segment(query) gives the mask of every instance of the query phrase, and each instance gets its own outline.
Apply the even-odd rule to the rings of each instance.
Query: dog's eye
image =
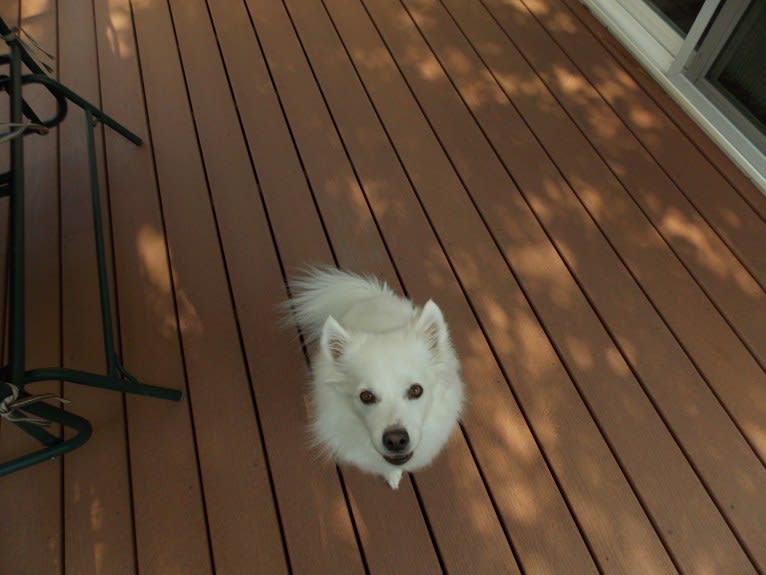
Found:
[[[367,390],[363,390],[359,395],[360,400],[365,404],[374,404],[377,400],[376,396],[371,391]]]
[[[414,384],[410,386],[407,392],[408,399],[416,399],[422,396],[423,392],[423,387],[419,384]]]

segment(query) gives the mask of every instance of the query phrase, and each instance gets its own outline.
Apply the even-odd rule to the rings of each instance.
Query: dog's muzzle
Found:
[[[394,465],[402,465],[408,461],[413,455],[413,451],[408,451],[410,444],[410,439],[407,430],[402,427],[392,427],[385,430],[382,437],[383,444],[388,453],[382,456],[389,462]]]

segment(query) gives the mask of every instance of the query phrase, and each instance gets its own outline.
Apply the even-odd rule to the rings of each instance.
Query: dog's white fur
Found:
[[[397,296],[384,282],[333,269],[311,269],[306,275],[290,282],[293,297],[286,305],[308,342],[318,341],[318,348],[312,363],[311,399],[312,409],[311,433],[316,444],[338,462],[352,464],[364,471],[383,476],[394,490],[398,487],[403,471],[414,471],[431,463],[447,441],[460,416],[464,398],[464,391],[458,361],[440,308],[430,299],[421,310],[404,298]],[[405,430],[410,440],[405,452],[412,454],[407,461],[394,464],[397,455],[385,446],[383,435],[392,429]],[[360,398],[363,391],[374,393],[375,401],[367,404]],[[423,389],[418,398],[415,383]]]

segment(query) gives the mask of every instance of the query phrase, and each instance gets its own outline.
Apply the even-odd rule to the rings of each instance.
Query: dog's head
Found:
[[[390,465],[406,470],[416,469],[430,462],[444,443],[456,421],[462,401],[462,385],[459,380],[457,363],[441,310],[430,300],[414,321],[405,328],[383,333],[351,332],[332,318],[327,319],[322,332],[319,351],[325,377],[316,384],[332,386],[332,395],[324,406],[319,399],[318,425],[324,442],[339,459],[347,460],[373,472]],[[345,413],[338,413],[336,401],[342,397]]]

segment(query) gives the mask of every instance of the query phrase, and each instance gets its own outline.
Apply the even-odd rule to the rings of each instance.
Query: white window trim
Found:
[[[766,157],[712,102],[681,73],[684,64],[691,55],[691,48],[703,30],[690,29],[690,41],[679,45],[671,43],[673,47],[679,46],[677,54],[679,58],[664,45],[653,35],[627,10],[615,0],[580,0],[593,14],[633,55],[663,88],[685,111],[717,144],[766,196]],[[717,2],[713,0],[708,0],[702,11],[707,10],[711,16]]]

